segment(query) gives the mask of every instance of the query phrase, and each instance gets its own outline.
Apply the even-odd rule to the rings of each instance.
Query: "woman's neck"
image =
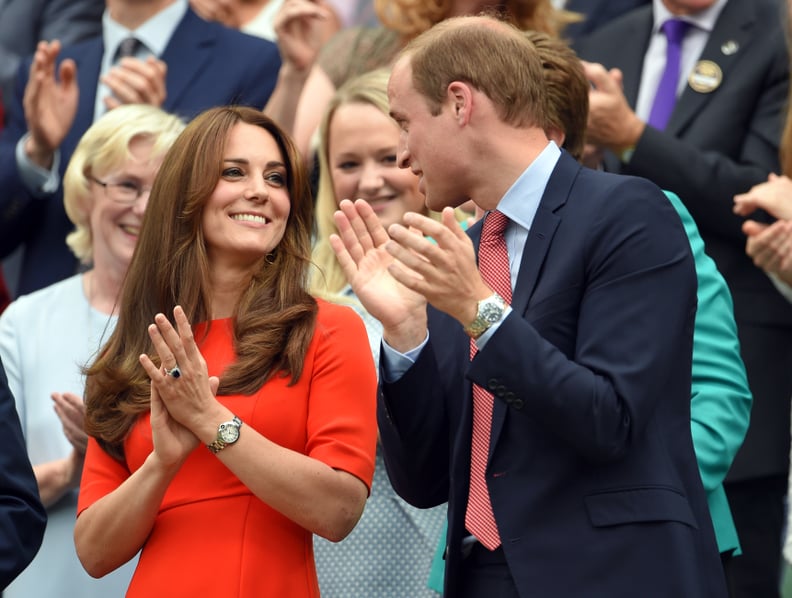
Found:
[[[94,268],[83,275],[83,290],[90,306],[100,312],[105,314],[112,315],[116,314],[118,310],[118,305],[121,288],[123,281],[123,275],[119,276],[117,274]]]
[[[218,319],[227,318],[232,316],[243,293],[250,283],[253,273],[249,270],[239,270],[227,268],[218,268],[210,275],[211,295],[211,306],[210,319]]]

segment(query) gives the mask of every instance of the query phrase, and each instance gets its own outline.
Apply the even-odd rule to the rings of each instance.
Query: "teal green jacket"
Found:
[[[692,435],[700,473],[705,490],[720,553],[740,554],[739,541],[723,485],[723,481],[738,450],[741,446],[749,424],[752,397],[740,351],[731,295],[724,279],[711,258],[705,253],[703,241],[692,217],[679,198],[673,192],[665,193],[680,216],[689,240],[694,258],[698,281],[698,306],[694,327],[692,366],[691,417]],[[445,530],[441,536],[428,583],[430,588],[442,593],[444,561],[442,557],[445,545]]]
[[[723,481],[739,448],[742,444],[749,423],[752,398],[740,352],[731,296],[725,281],[713,261],[704,251],[704,243],[692,218],[680,199],[673,193],[665,192],[680,216],[689,240],[694,258],[698,281],[698,309],[696,314],[693,340],[691,414],[692,435],[702,481],[706,492],[720,553],[733,551],[739,555],[739,542],[723,486]]]

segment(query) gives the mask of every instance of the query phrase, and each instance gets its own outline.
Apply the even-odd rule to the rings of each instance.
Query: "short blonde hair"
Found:
[[[104,173],[120,168],[131,157],[130,146],[133,141],[142,138],[153,140],[152,158],[163,156],[184,128],[183,121],[157,107],[141,104],[131,104],[118,107],[104,114],[83,134],[72,156],[65,173],[63,182],[65,212],[76,228],[66,236],[66,243],[82,264],[90,264],[93,259],[93,240],[90,228],[90,217],[93,207],[93,196],[91,192],[91,177],[97,172]]]

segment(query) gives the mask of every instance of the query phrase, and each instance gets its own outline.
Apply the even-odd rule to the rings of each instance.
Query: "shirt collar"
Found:
[[[728,0],[718,0],[710,7],[695,14],[677,17],[668,10],[661,0],[653,0],[653,10],[654,18],[653,33],[656,34],[660,31],[660,27],[668,20],[674,18],[679,18],[692,24],[700,30],[708,32],[712,31],[719,16],[727,1]]]
[[[496,208],[512,221],[529,230],[551,175],[560,157],[561,151],[551,140],[538,156],[523,172],[507,191]]]
[[[110,16],[108,9],[103,12],[103,39],[106,56],[115,56],[118,47],[123,40],[131,36],[137,38],[153,54],[157,57],[161,57],[175,30],[184,17],[188,9],[188,0],[175,0],[174,2],[150,18],[134,30],[130,30],[113,20]]]

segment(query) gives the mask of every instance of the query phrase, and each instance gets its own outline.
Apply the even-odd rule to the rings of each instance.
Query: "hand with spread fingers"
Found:
[[[426,332],[426,299],[419,293],[402,284],[394,274],[398,268],[392,255],[387,248],[390,238],[371,206],[363,200],[354,201],[342,200],[334,217],[339,234],[330,236],[330,243],[346,276],[357,296],[368,312],[383,324],[385,340],[395,348],[403,347],[412,348],[424,339]]]
[[[38,45],[31,64],[29,78],[24,91],[23,102],[25,118],[30,136],[25,145],[25,151],[32,161],[42,167],[47,169],[51,167],[55,151],[60,147],[74,120],[77,110],[79,92],[75,62],[70,59],[63,60],[56,72],[56,60],[61,48],[61,43],[56,40],[52,42],[41,41]]]

